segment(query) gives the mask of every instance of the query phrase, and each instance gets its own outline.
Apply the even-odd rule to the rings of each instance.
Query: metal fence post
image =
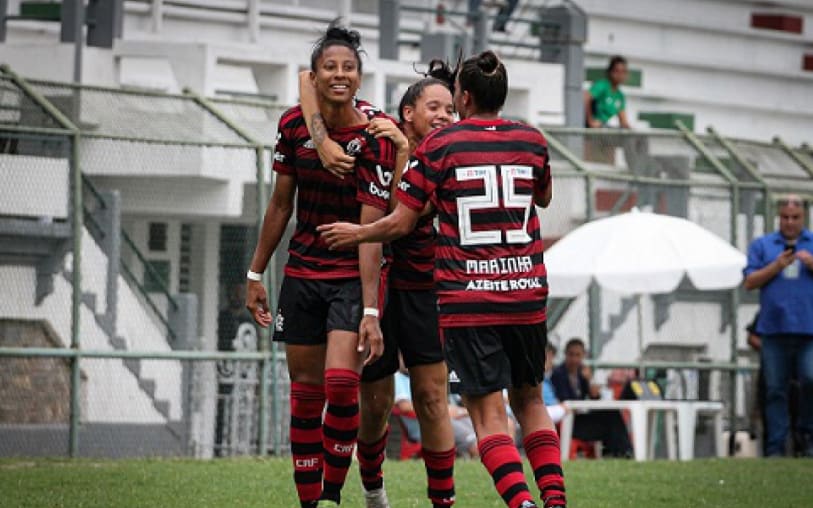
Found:
[[[82,196],[82,176],[79,160],[79,145],[81,138],[80,129],[57,108],[34,89],[24,79],[13,72],[9,66],[1,65],[0,71],[9,77],[30,99],[41,107],[63,128],[71,131],[71,148],[69,165],[70,175],[70,191],[72,242],[73,251],[71,280],[72,286],[71,309],[71,350],[75,353],[72,357],[71,367],[69,436],[68,449],[70,457],[76,457],[79,452],[79,429],[81,413],[80,395],[81,391],[81,378],[80,361],[81,355],[80,316],[82,290],[81,285],[81,255],[84,208]]]
[[[258,436],[259,452],[261,456],[266,456],[268,452],[268,416],[269,388],[269,372],[272,370],[268,355],[270,349],[269,345],[270,335],[268,329],[261,329],[260,349],[265,354],[261,363],[260,388],[260,397],[258,411],[259,415]],[[265,170],[263,162],[264,151],[261,145],[255,148],[256,166],[257,194],[257,227],[258,239],[261,233],[267,198],[267,193],[265,185]],[[269,285],[268,269],[263,273],[263,282],[269,293],[274,290]],[[276,422],[276,411],[272,416]],[[277,440],[275,431],[274,440],[275,444]],[[276,389],[273,395],[276,400]],[[273,376],[276,378],[276,371]]]
[[[76,353],[71,362],[70,407],[69,451],[70,457],[77,457],[79,452],[79,430],[81,411],[80,401],[81,385],[81,373],[80,369],[81,347],[80,311],[82,290],[81,285],[81,257],[83,218],[82,185],[81,172],[79,164],[79,149],[80,135],[78,131],[72,136],[71,147],[71,168],[72,218],[71,216],[73,240],[72,273],[71,328],[71,347]]]

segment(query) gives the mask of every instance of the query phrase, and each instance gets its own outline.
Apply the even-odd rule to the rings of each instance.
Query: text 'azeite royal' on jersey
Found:
[[[341,179],[323,168],[299,107],[295,106],[284,113],[280,119],[273,168],[277,173],[296,176],[297,193],[296,204],[296,228],[289,246],[289,259],[285,269],[286,275],[304,278],[339,279],[359,277],[358,253],[356,249],[331,251],[316,230],[317,226],[338,221],[358,223],[362,203],[387,212],[395,155],[394,145],[388,139],[376,139],[366,131],[366,125],[353,126],[329,131],[329,137],[344,148],[345,152],[356,157],[355,171]]]
[[[490,120],[468,119],[430,134],[416,151],[398,189],[398,199],[414,210],[421,210],[434,193],[440,225],[436,253],[435,278],[440,308],[440,327],[482,326],[539,323],[546,319],[547,282],[536,210],[532,197],[543,195],[551,180],[546,142],[540,132],[528,126],[500,119]]]

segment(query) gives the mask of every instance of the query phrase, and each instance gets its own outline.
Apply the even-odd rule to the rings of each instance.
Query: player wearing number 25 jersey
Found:
[[[435,277],[446,361],[459,377],[460,390],[475,427],[481,459],[508,508],[537,508],[524,478],[520,456],[507,429],[502,390],[508,388],[509,401],[523,432],[523,445],[534,472],[545,508],[566,506],[558,437],[540,396],[546,342],[545,311],[547,284],[535,204],[548,206],[552,191],[546,144],[541,134],[529,127],[498,118],[507,94],[507,70],[494,53],[487,51],[465,61],[456,75],[454,102],[462,121],[429,134],[417,149],[397,189],[398,204],[392,214],[364,226],[342,222],[317,228],[332,247],[364,242],[393,240],[412,229],[427,201],[434,201],[440,222],[435,255]]]
[[[492,120],[468,119],[431,134],[416,152],[399,186],[397,199],[412,209],[421,210],[434,193],[440,225],[436,249],[435,279],[440,308],[441,328],[488,325],[533,324],[544,322],[547,285],[538,218],[533,202],[533,194],[542,195],[551,181],[546,143],[539,131],[525,125],[497,118]]]

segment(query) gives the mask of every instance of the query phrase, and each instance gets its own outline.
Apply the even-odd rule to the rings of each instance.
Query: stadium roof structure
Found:
[[[736,189],[743,192],[760,191],[772,197],[765,204],[784,193],[795,192],[813,201],[813,159],[809,146],[791,147],[777,137],[770,142],[727,138],[710,126],[705,134],[695,134],[677,121],[674,129],[660,129],[638,130],[569,128],[556,126],[542,127],[551,147],[552,168],[554,173],[586,176],[596,179],[632,184],[671,187],[698,187],[708,189]],[[625,207],[628,196],[617,203],[616,212]]]

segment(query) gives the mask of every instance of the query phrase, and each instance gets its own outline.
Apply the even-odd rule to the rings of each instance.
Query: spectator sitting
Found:
[[[619,411],[615,410],[602,410],[576,415],[574,420],[573,437],[585,441],[602,441],[604,449],[603,455],[619,457],[630,457],[632,452],[627,429]],[[574,338],[567,342],[565,350],[565,362],[554,369],[551,378],[555,393],[559,400],[563,401],[572,400],[595,399],[600,398],[599,386],[591,384],[592,373],[588,366],[584,365],[585,347],[582,339]]]
[[[543,400],[546,407],[551,418],[555,424],[559,423],[569,411],[565,403],[560,402],[556,395],[553,385],[550,378],[553,371],[554,362],[556,353],[556,348],[552,343],[547,343],[546,349],[545,378],[543,382]]]
[[[395,388],[394,403],[398,411],[398,415],[409,440],[416,443],[421,441],[420,427],[414,411],[411,394],[409,373],[402,369],[395,373]],[[460,404],[449,403],[449,411],[455,440],[455,444],[458,456],[479,457],[477,440],[471,420],[466,409]]]
[[[606,77],[595,81],[590,88],[584,92],[585,122],[587,127],[592,128],[605,127],[612,118],[618,117],[620,127],[626,129],[630,128],[625,109],[625,96],[619,87],[626,82],[628,75],[627,61],[623,56],[613,56],[606,70]]]

